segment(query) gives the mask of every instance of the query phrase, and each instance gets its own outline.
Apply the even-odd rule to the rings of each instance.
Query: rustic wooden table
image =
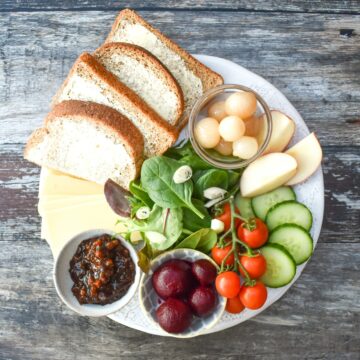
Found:
[[[2,0],[0,6],[0,242],[0,359],[148,359],[191,358],[202,359],[254,359],[360,359],[360,168],[360,2],[355,0],[273,1],[220,0],[216,1],[144,1]],[[283,298],[257,317],[243,324],[216,334],[184,341],[147,335],[120,325],[106,318],[94,319],[77,316],[63,305],[57,296],[52,281],[52,255],[46,243],[40,240],[40,222],[36,210],[39,168],[22,159],[23,146],[32,129],[39,125],[49,108],[50,99],[81,51],[92,51],[103,41],[118,10],[125,6],[136,8],[148,20],[191,52],[220,56],[234,61],[263,76],[281,90],[300,112],[311,130],[315,130],[323,146],[325,156],[323,164],[326,192],[326,209],[322,233],[314,255],[301,277]]]

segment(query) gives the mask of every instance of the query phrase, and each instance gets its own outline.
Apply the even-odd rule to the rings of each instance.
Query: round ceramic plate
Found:
[[[296,124],[296,132],[290,145],[297,142],[310,133],[302,117],[281,92],[263,78],[230,61],[220,58],[202,55],[197,55],[196,58],[209,67],[223,76],[225,84],[239,84],[247,86],[259,93],[267,103],[270,108],[282,111],[294,120]],[[313,225],[311,231],[315,248],[320,232],[323,218],[324,204],[324,190],[322,169],[320,167],[313,176],[303,183],[294,187],[298,200],[308,206],[312,212],[313,216]],[[218,323],[212,328],[207,331],[207,333],[220,331],[243,322],[255,316],[263,311],[273,303],[283,296],[285,293],[299,277],[306,264],[305,263],[297,267],[296,275],[292,282],[286,286],[276,289],[268,289],[268,296],[266,304],[260,309],[255,311],[247,309],[235,316],[225,312]],[[145,332],[158,335],[165,335],[154,324],[150,322],[140,309],[139,298],[136,294],[129,303],[120,311],[108,316],[115,321],[127,326]],[[181,134],[180,139],[186,138],[186,128]]]

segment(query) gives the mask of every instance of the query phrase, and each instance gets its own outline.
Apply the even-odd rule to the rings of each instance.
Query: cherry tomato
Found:
[[[232,247],[232,245],[228,245],[222,248],[217,245],[214,245],[216,246],[212,249],[211,254],[214,261],[219,265],[223,264],[222,263],[222,261],[225,257],[230,251]],[[229,256],[225,262],[225,265],[233,265],[234,263],[234,254],[229,255]]]
[[[246,227],[246,223],[242,223],[238,228],[237,234],[240,239],[246,243],[249,247],[254,248],[258,248],[265,244],[268,238],[268,229],[264,222],[258,218],[255,219],[254,229],[250,230]]]
[[[245,307],[253,310],[258,309],[262,307],[266,301],[267,297],[267,290],[263,283],[259,282],[256,282],[256,284],[252,286],[246,285],[246,284],[242,286],[240,292],[239,297],[241,301]]]
[[[240,262],[248,273],[251,278],[254,279],[258,278],[264,274],[266,270],[266,262],[265,258],[262,254],[258,253],[251,257],[247,255],[245,255],[241,256],[240,261]],[[239,266],[240,273],[244,276],[242,269]]]
[[[225,308],[228,313],[236,314],[239,313],[245,309],[243,308],[245,308],[240,299],[239,296],[235,296],[234,298],[227,299],[226,308]]]
[[[229,203],[225,203],[222,210],[223,211],[222,214],[219,215],[215,217],[216,219],[221,220],[224,224],[224,232],[230,229],[231,225],[231,208]],[[235,221],[235,227],[238,227],[240,223],[240,219],[236,218]],[[236,208],[236,212],[238,213],[238,211]]]
[[[240,278],[236,272],[232,271],[227,271],[218,275],[215,282],[216,288],[218,293],[222,296],[228,298],[232,298],[238,295],[240,291],[241,286],[240,283]]]

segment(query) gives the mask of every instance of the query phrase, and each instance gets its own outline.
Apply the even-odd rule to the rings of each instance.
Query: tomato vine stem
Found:
[[[234,258],[233,271],[239,273],[241,268],[241,272],[245,279],[245,284],[252,284],[252,281],[248,273],[241,263],[239,258],[238,249],[238,245],[243,246],[246,250],[246,251],[249,256],[253,256],[252,249],[245,243],[238,238],[237,234],[237,230],[235,224],[235,219],[239,218],[244,221],[247,220],[236,214],[234,202],[234,197],[235,193],[228,197],[226,202],[229,202],[230,207],[231,221],[230,229],[225,232],[225,234],[220,237],[220,244],[223,244],[224,239],[231,233],[232,241],[231,239],[232,245],[231,250],[228,252],[222,261],[220,271],[224,271],[224,268],[227,260],[231,254],[234,254]]]

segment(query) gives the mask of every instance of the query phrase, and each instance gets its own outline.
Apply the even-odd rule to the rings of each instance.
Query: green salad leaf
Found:
[[[151,199],[148,194],[142,187],[141,183],[138,181],[131,181],[130,184],[129,189],[131,193],[136,199],[140,200],[143,204],[144,205],[150,207],[148,208],[152,208],[154,204],[154,203]]]
[[[175,248],[182,248],[197,249],[202,252],[207,253],[215,246],[217,240],[217,236],[214,230],[208,228],[204,228],[197,231],[187,237],[180,242]]]
[[[211,224],[211,217],[208,212],[207,208],[204,205],[203,201],[196,199],[192,199],[194,206],[205,216],[202,219],[198,217],[194,216],[193,212],[187,208],[183,208],[183,228],[192,232],[198,231],[199,230],[203,228],[210,228]]]
[[[194,192],[194,196],[195,196],[199,199],[203,200],[204,198],[203,194],[205,190],[211,187],[218,187],[226,190],[228,189],[229,181],[228,175],[225,170],[215,169],[212,169],[203,171],[195,182]]]
[[[214,246],[216,245],[217,241],[217,235],[215,231],[211,229],[208,229],[209,231],[201,237],[196,249],[204,253],[209,253]]]
[[[229,190],[235,186],[239,187],[239,182],[242,172],[241,170],[236,170],[238,171],[232,170],[227,170],[228,178],[228,190]]]
[[[191,166],[194,172],[198,170],[203,170],[215,168],[213,166],[205,161],[197,155],[191,144],[190,140],[184,141],[176,147],[170,148],[164,155],[179,161],[182,164]]]
[[[143,188],[148,192],[150,198],[160,207],[172,209],[182,207],[188,208],[201,218],[205,217],[194,205],[192,202],[193,184],[191,180],[185,182],[177,185],[173,180],[173,176],[175,172],[181,165],[178,161],[162,156],[158,156],[146,160],[143,164],[141,171],[141,180]]]
[[[157,250],[164,250],[172,246],[179,238],[182,232],[183,227],[182,220],[183,216],[181,208],[166,209],[155,205],[154,206],[149,216],[146,220],[129,219],[125,218],[119,221],[126,226],[128,233],[135,231],[140,231],[146,235],[147,232],[155,232],[163,235],[165,241],[157,242],[152,242],[149,236],[149,240],[152,247]]]

